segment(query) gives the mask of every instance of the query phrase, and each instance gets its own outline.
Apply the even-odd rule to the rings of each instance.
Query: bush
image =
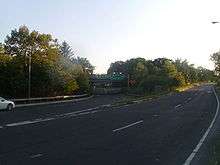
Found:
[[[140,95],[145,94],[145,92],[142,87],[138,87],[136,88],[131,88],[127,90],[127,93],[131,94]]]
[[[160,90],[165,90],[169,89],[170,85],[171,87],[170,81],[171,83],[170,78],[164,77],[154,75],[150,75],[152,76],[149,76],[145,78],[140,82],[139,87],[140,89],[141,87],[144,92],[150,92],[150,93],[154,92],[158,89],[160,88]]]
[[[77,76],[76,80],[79,86],[79,91],[77,92],[82,93],[88,93],[90,90],[89,75],[88,77],[87,73],[81,73]]]
[[[218,79],[217,82],[217,86],[219,86],[220,88],[220,79]]]
[[[71,94],[69,95],[75,94],[73,93],[79,89],[79,87],[76,81],[77,80],[71,80],[69,81],[68,81],[64,88],[65,94],[69,94],[67,95]]]

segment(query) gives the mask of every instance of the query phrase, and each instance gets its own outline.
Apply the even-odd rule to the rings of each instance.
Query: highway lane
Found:
[[[28,120],[32,120],[40,118],[46,118],[50,116],[58,115],[88,109],[97,107],[101,105],[105,105],[121,99],[123,95],[108,95],[104,97],[101,94],[100,96],[96,96],[88,100],[87,100],[76,102],[56,103],[55,104],[43,105],[32,106],[15,108],[13,112],[13,113],[6,111],[0,111],[0,125],[4,125],[3,124],[16,122]]]
[[[112,164],[159,164],[163,165],[182,164],[192,151],[209,125],[212,119],[216,109],[216,101],[210,86],[203,86],[183,93],[166,96],[160,98],[149,102],[144,102],[137,104],[115,108],[105,108],[93,113],[87,113],[77,116],[71,116],[50,121],[17,126],[7,127],[0,129],[0,164]]]

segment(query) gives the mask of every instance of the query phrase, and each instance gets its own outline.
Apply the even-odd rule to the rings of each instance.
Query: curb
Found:
[[[203,136],[202,137],[197,145],[193,151],[186,160],[184,164],[182,165],[190,165],[192,161],[196,155],[206,139],[209,134],[209,133],[213,126],[219,113],[219,99],[217,94],[213,86],[212,89],[216,98],[217,104],[216,112],[214,117],[210,125]]]
[[[86,100],[87,100],[94,97],[93,95],[85,98],[83,98],[70,100],[56,101],[47,102],[39,103],[25,104],[20,104],[15,106],[15,108],[24,107],[33,106],[44,105],[57,104],[61,103],[76,102]]]

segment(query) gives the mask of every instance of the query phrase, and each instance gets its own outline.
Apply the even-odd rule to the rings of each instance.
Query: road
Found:
[[[212,88],[208,85],[204,85],[184,92],[165,96],[151,101],[119,107],[103,107],[99,105],[109,104],[116,99],[120,99],[121,96],[102,96],[77,103],[65,103],[61,104],[26,107],[18,109],[14,112],[0,112],[0,164],[3,165],[30,165],[67,164],[76,165],[96,165],[100,164],[111,165],[132,165],[136,164],[163,165],[182,165],[195,147],[209,126],[215,114],[217,103]]]

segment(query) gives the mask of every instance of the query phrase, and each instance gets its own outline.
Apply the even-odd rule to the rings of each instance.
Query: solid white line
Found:
[[[91,113],[96,113],[100,111],[94,110],[96,111],[92,111]]]
[[[56,118],[46,118],[44,119],[38,119],[31,121],[25,121],[14,123],[7,124],[4,126],[10,127],[19,126],[31,124],[42,122],[53,120]]]
[[[30,124],[34,122],[32,121],[24,121],[15,123],[6,124],[7,127],[19,126],[22,125]]]
[[[198,152],[205,140],[214,124],[214,122],[215,122],[219,112],[219,100],[215,90],[213,86],[212,89],[216,98],[217,104],[216,112],[214,117],[210,125],[203,136],[200,140],[196,147],[190,155],[186,160],[184,164],[182,165],[190,165],[193,159]]]
[[[38,154],[30,156],[30,158],[35,158],[43,156],[43,154]]]
[[[77,117],[79,115],[83,115],[90,114],[90,112],[85,112],[77,114]]]
[[[80,115],[84,115],[88,114],[93,110],[99,109],[97,108],[99,107],[95,107],[93,108],[87,109],[79,111],[71,112],[72,113],[67,113],[56,115],[55,114],[55,118],[49,117],[50,118],[46,118],[44,119],[40,118],[33,120],[24,121],[13,123],[6,124],[5,126],[9,127],[20,126],[24,125],[37,123],[42,122],[53,120],[57,119],[61,117],[76,116]],[[1,130],[1,126],[0,128]]]
[[[33,123],[42,122],[53,120],[56,118],[46,118],[44,119],[38,120],[34,120]]]
[[[58,119],[62,117],[70,117],[84,115],[92,113],[98,112],[97,108],[98,109],[101,107],[99,106],[91,108],[78,111],[67,113],[57,115],[56,114],[54,118],[52,117],[47,118],[43,119],[44,118],[40,118],[33,120],[23,121],[19,122],[6,124],[5,126],[9,127],[20,126],[24,125],[37,123],[42,122]],[[109,104],[105,105],[101,105],[104,106],[108,107],[111,105]],[[0,129],[4,128],[0,126]]]
[[[116,129],[113,130],[113,132],[119,131],[130,127],[138,124],[143,122],[143,120],[136,122],[123,127]]]

